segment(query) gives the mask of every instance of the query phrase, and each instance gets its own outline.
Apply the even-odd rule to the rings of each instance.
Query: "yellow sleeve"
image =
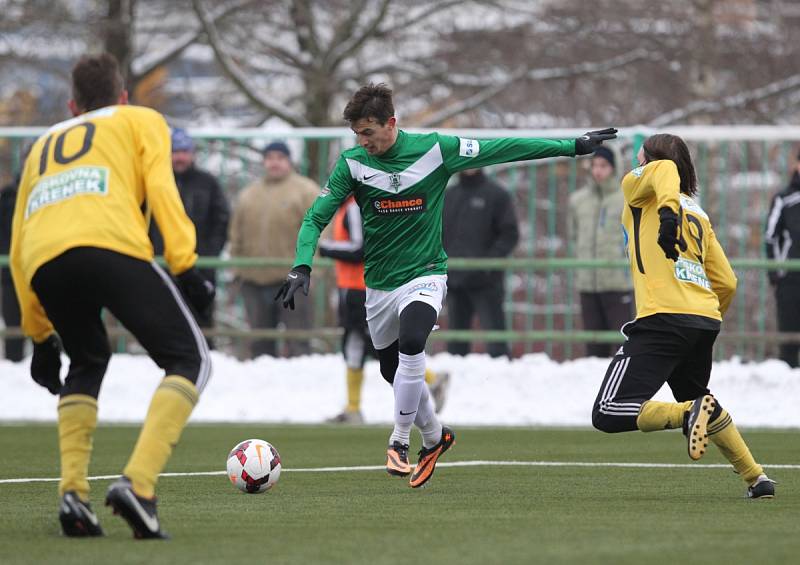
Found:
[[[139,152],[141,156],[145,196],[164,240],[165,258],[172,274],[180,274],[193,266],[197,260],[195,227],[187,215],[174,179],[171,160],[171,145],[169,127],[161,115],[153,112],[151,119],[143,120],[138,129]]]
[[[53,325],[48,318],[38,298],[23,274],[21,250],[22,244],[21,239],[25,208],[31,188],[30,181],[29,166],[33,160],[28,158],[21,180],[13,218],[10,254],[10,268],[21,311],[21,325],[24,333],[38,343],[48,338],[54,331]]]
[[[680,179],[677,168],[674,162],[669,160],[660,160],[651,162],[628,173],[623,180],[622,187],[626,201],[633,206],[641,207],[655,196],[657,210],[665,206],[669,207],[673,212],[677,213],[680,205]]]
[[[721,245],[716,238],[713,230],[709,229],[708,239],[708,243],[704,265],[708,277],[714,292],[718,296],[720,315],[724,316],[730,305],[736,292],[737,284],[737,279]]]

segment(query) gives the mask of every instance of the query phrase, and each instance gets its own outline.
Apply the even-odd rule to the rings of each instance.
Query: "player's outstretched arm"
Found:
[[[573,156],[592,152],[605,141],[616,138],[616,128],[609,128],[602,130],[588,132],[579,138],[575,139],[506,138],[478,140],[442,135],[438,135],[445,165],[451,174],[467,169],[478,168],[494,164],[561,156]]]

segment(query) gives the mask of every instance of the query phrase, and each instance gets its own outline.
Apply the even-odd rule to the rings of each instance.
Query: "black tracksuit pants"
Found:
[[[631,321],[634,316],[633,307],[633,298],[631,292],[625,291],[606,291],[602,292],[580,292],[581,309],[584,331],[619,331],[626,323]],[[586,356],[591,357],[610,357],[619,346],[614,344],[589,342],[586,346]]]
[[[777,323],[779,332],[800,332],[800,281],[794,281],[780,280],[777,284],[776,289]],[[782,343],[779,348],[779,358],[793,367],[798,367],[798,354],[800,354],[800,343]]]
[[[627,339],[610,363],[593,406],[592,421],[596,429],[611,433],[637,430],[636,422],[642,404],[653,397],[666,382],[669,386],[676,401],[681,402],[695,399],[710,392],[708,386],[712,365],[713,346],[719,331],[717,322],[707,319],[709,329],[687,326],[682,315],[658,314],[634,320],[622,329]],[[696,322],[701,316],[691,316]]]
[[[2,277],[2,286],[0,289],[2,296],[2,314],[5,325],[7,328],[20,326],[21,320],[20,306],[18,301],[11,277]],[[16,337],[7,337],[4,341],[5,358],[11,361],[18,362],[22,360],[24,356],[24,346],[25,342],[24,338]]]
[[[448,287],[447,298],[449,328],[455,330],[464,330],[471,329],[473,316],[477,316],[480,328],[484,330],[505,330],[505,319],[503,309],[504,290],[501,284],[483,287],[471,288],[458,288]],[[492,342],[487,344],[487,351],[491,357],[507,356],[509,352],[507,342]],[[447,351],[455,355],[467,355],[470,351],[470,344],[466,342],[449,342]]]

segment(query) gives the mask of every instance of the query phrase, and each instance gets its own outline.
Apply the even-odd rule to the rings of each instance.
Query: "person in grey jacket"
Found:
[[[601,146],[594,152],[591,164],[591,181],[570,196],[568,211],[568,229],[576,258],[614,260],[625,259],[623,235],[620,219],[624,203],[616,166],[617,157],[611,148]],[[627,270],[616,268],[612,269],[580,269],[576,271],[575,280],[580,296],[583,327],[588,331],[618,330],[633,317],[632,285]],[[587,343],[586,356],[609,357],[613,352],[613,344]]]
[[[443,244],[448,257],[482,257],[493,258],[506,257],[511,254],[519,239],[519,230],[511,196],[502,186],[487,178],[480,169],[468,169],[459,174],[459,183],[446,191],[443,215]],[[449,269],[447,287],[448,316],[450,329],[470,329],[473,316],[477,315],[480,327],[486,330],[505,330],[505,320],[502,306],[504,295],[504,277],[502,271],[466,270]],[[508,345],[502,342],[495,342],[487,344],[487,352],[494,357],[508,355]],[[469,353],[470,345],[465,342],[453,342],[447,345],[451,354],[462,355]]]

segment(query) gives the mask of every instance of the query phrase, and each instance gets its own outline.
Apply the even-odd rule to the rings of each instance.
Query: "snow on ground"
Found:
[[[443,421],[454,424],[507,425],[589,426],[591,407],[609,360],[593,358],[557,363],[538,353],[510,361],[481,355],[462,357],[439,354],[429,358],[429,366],[437,371],[449,371],[452,376],[449,395],[442,414]],[[192,421],[319,423],[338,412],[344,405],[345,392],[344,363],[339,355],[317,355],[288,359],[264,357],[250,362],[213,352],[213,375],[192,417]],[[751,427],[800,427],[800,413],[795,402],[800,396],[800,370],[792,370],[782,362],[743,363],[733,360],[715,364],[710,387],[725,408],[729,410],[738,424]],[[146,356],[114,355],[100,395],[99,419],[106,422],[138,422],[144,418],[149,400],[161,377],[159,369]],[[0,421],[55,421],[56,399],[30,380],[28,372],[29,360],[18,364],[0,360]],[[393,409],[391,389],[380,377],[377,362],[367,364],[361,408],[367,423],[389,423]],[[669,390],[664,388],[656,399],[670,400]]]

